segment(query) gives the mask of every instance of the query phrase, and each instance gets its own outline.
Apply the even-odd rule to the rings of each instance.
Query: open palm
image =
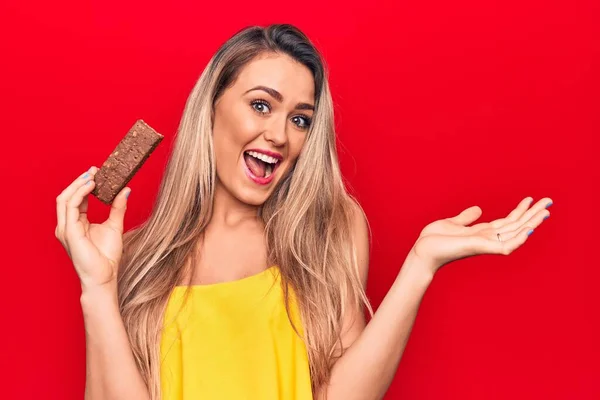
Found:
[[[495,254],[508,255],[521,246],[536,227],[540,225],[549,215],[547,208],[552,204],[552,199],[545,197],[530,208],[533,199],[527,197],[513,210],[506,217],[489,222],[469,226],[482,215],[482,210],[477,205],[466,209],[457,216],[432,222],[423,229],[413,249],[417,256],[428,261],[435,271],[449,262],[475,255],[486,254]]]

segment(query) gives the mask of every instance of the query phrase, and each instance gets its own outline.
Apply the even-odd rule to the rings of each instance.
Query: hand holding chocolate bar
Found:
[[[125,186],[164,137],[157,133],[142,121],[138,120],[112,153],[100,169],[93,166],[86,172],[73,181],[56,199],[57,209],[57,225],[54,234],[66,250],[73,263],[81,281],[83,291],[105,289],[116,295],[116,283],[117,269],[121,259],[123,248],[123,224],[130,189]],[[103,203],[112,205],[108,219],[101,224],[89,223],[87,216],[89,193],[95,194]]]

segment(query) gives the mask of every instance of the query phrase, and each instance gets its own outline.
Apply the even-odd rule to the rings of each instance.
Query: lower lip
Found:
[[[274,178],[275,174],[275,172],[279,166],[280,162],[276,164],[268,178],[260,177],[258,177],[253,174],[248,167],[244,158],[244,156],[242,153],[242,162],[244,170],[247,176],[253,181],[258,184],[262,185],[266,185],[270,183],[271,183]]]

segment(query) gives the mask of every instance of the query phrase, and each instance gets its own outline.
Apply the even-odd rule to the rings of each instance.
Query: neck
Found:
[[[258,206],[250,205],[242,202],[233,196],[217,179],[215,188],[212,217],[208,225],[217,225],[227,227],[235,227],[248,222],[258,222]]]

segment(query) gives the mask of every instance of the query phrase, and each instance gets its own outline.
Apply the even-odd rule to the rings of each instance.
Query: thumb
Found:
[[[106,222],[107,225],[121,233],[123,232],[124,218],[125,212],[127,208],[127,198],[132,190],[128,187],[126,187],[117,195],[112,203],[108,219]]]
[[[454,223],[466,226],[472,223],[478,219],[482,215],[482,211],[480,207],[476,206],[471,206],[473,207],[468,208],[463,211],[458,215],[449,219]]]

